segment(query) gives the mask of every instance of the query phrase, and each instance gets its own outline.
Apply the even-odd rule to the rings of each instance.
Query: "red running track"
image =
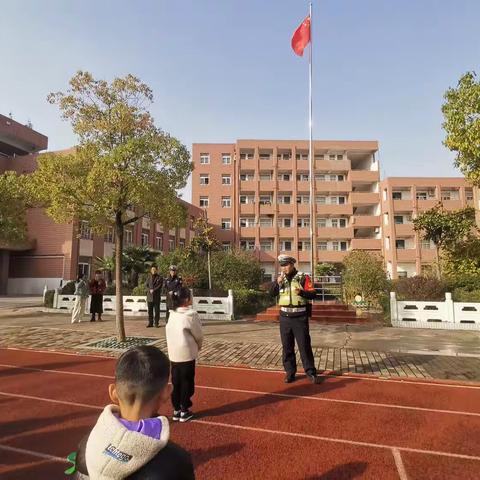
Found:
[[[184,424],[173,424],[171,438],[192,453],[198,479],[375,479],[480,479],[480,385],[468,385],[351,377],[329,377],[320,385],[311,385],[304,379],[285,386],[282,373],[217,367],[198,367],[194,403],[197,420]],[[107,402],[107,386],[112,380],[114,359],[23,350],[0,350],[0,475],[2,479],[64,479],[65,458],[93,425],[101,409]],[[161,413],[169,416],[171,408],[166,404]]]

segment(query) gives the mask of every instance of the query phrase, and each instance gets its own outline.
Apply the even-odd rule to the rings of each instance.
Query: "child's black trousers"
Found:
[[[173,388],[171,398],[174,409],[185,411],[189,409],[192,405],[191,397],[193,396],[195,389],[195,385],[194,381],[195,377],[195,360],[184,362],[171,362],[171,376]]]

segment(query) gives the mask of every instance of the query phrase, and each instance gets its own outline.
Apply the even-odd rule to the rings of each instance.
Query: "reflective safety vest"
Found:
[[[301,284],[305,277],[305,273],[297,272],[291,280],[290,283],[286,277],[283,282],[279,287],[279,306],[302,306],[307,305],[308,302],[306,298],[302,297],[296,293],[295,294],[295,289],[303,290],[304,288]]]

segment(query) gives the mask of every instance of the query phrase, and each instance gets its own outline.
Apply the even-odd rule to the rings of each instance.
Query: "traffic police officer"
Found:
[[[278,259],[281,269],[281,273],[272,285],[271,294],[279,297],[280,313],[280,332],[283,350],[282,356],[284,368],[286,372],[285,383],[292,383],[295,379],[296,370],[295,339],[298,346],[305,373],[312,383],[317,383],[317,376],[311,344],[308,319],[309,311],[308,300],[313,300],[316,295],[310,277],[306,274],[297,271],[295,267],[296,259],[287,255],[280,255]]]
[[[166,295],[166,324],[168,321],[170,310],[174,308],[172,302],[172,296],[182,287],[183,283],[181,276],[177,276],[177,266],[173,265],[170,265],[169,270],[169,275],[164,281],[164,287]]]

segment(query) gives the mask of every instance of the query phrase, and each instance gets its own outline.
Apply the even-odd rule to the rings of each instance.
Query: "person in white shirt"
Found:
[[[166,326],[166,336],[168,353],[171,364],[171,379],[173,387],[171,398],[174,410],[172,420],[176,421],[185,422],[193,418],[193,414],[190,410],[192,403],[191,399],[195,390],[195,363],[202,345],[203,337],[202,328],[198,313],[191,308],[192,303],[191,292],[187,287],[181,287],[174,296],[175,308],[170,314],[169,320]]]

